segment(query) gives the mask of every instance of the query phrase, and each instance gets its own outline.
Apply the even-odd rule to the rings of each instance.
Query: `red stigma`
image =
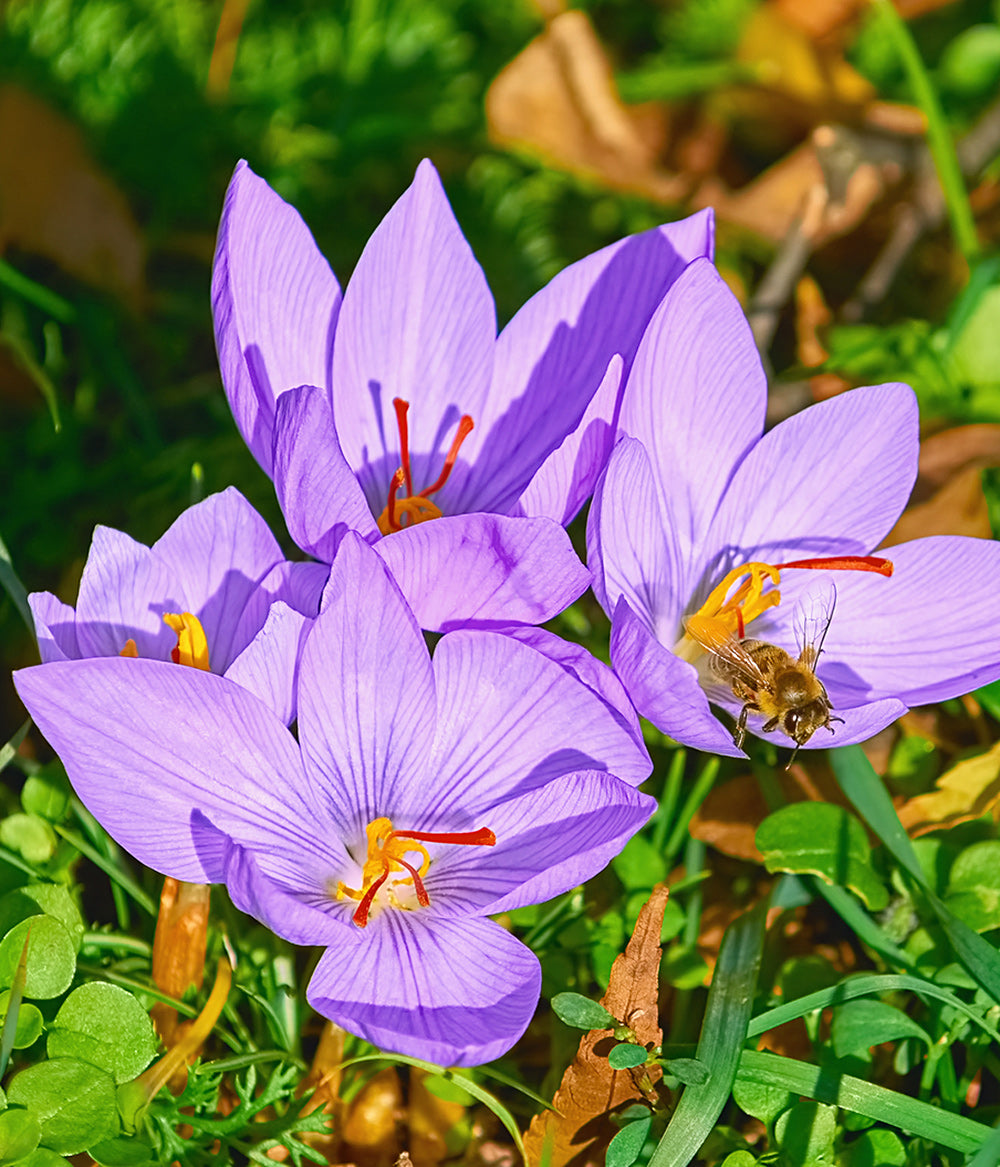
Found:
[[[790,569],[851,570],[873,572],[888,577],[893,576],[894,564],[889,559],[873,556],[837,556],[824,558],[806,559],[775,565],[779,570]]]
[[[393,405],[396,415],[400,444],[400,466],[391,481],[387,505],[378,520],[379,531],[385,535],[433,518],[441,517],[441,510],[430,500],[430,496],[442,488],[448,480],[458,457],[462,445],[475,426],[470,415],[464,415],[459,419],[457,430],[436,482],[414,494],[408,438],[408,402],[400,398],[393,398]],[[399,489],[405,485],[405,495],[398,498]]]
[[[389,868],[387,867],[378,879],[373,882],[364,894],[352,918],[354,923],[360,927],[364,927],[367,925],[369,913],[377,893],[389,876]]]
[[[481,828],[475,831],[465,832],[445,832],[393,831],[393,837],[411,839],[421,842],[438,842],[465,845],[474,845],[493,846],[497,842],[494,832],[488,828]]]

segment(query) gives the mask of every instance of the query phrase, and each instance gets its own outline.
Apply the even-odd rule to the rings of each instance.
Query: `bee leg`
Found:
[[[748,714],[752,711],[756,712],[757,708],[752,702],[748,701],[742,707],[733,736],[734,745],[739,749],[743,749],[743,744],[746,734]]]
[[[762,727],[762,732],[770,732],[777,728],[779,723],[780,718],[776,716],[765,723]]]

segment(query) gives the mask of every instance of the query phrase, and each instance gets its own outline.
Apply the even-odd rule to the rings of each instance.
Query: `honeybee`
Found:
[[[833,733],[832,722],[844,722],[832,714],[832,703],[815,670],[832,617],[836,599],[836,587],[828,577],[823,577],[811,586],[798,603],[792,619],[799,653],[797,659],[781,647],[761,640],[741,638],[728,632],[722,621],[709,617],[693,616],[687,623],[686,632],[710,654],[710,670],[718,680],[728,685],[735,696],[744,702],[733,735],[734,744],[741,749],[746,735],[748,714],[764,715],[763,732],[780,729],[796,744],[789,765],[801,748],[821,726]]]

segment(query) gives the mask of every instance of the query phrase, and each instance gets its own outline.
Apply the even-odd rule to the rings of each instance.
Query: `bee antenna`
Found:
[[[794,762],[800,749],[800,744],[796,743],[795,747],[785,768],[786,772],[790,769]]]

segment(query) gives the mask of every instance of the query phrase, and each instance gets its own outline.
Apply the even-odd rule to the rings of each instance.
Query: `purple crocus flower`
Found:
[[[380,558],[356,536],[348,535],[332,566],[326,603],[304,646],[298,682],[298,741],[266,705],[226,678],[157,661],[110,658],[47,664],[16,673],[17,691],[61,758],[79,796],[119,843],[145,864],[182,880],[226,883],[234,903],[294,943],[327,946],[309,984],[308,998],[320,1012],[376,1045],[448,1064],[472,1064],[498,1057],[523,1033],[537,1002],[541,971],[534,955],[489,916],[560,894],[599,871],[647,818],[655,803],[633,787],[649,773],[649,759],[601,698],[549,658],[513,638],[483,629],[445,634],[430,657],[417,623]]]
[[[772,568],[821,557],[865,557],[881,543],[907,502],[918,465],[918,413],[913,391],[902,383],[855,389],[803,411],[763,434],[767,383],[745,317],[711,264],[697,260],[682,274],[659,306],[639,347],[621,414],[622,433],[590,509],[588,540],[596,594],[612,621],[612,661],[639,711],[675,739],[708,751],[738,756],[730,731],[710,709],[709,699],[736,715],[744,703],[707,675],[705,655],[686,622],[696,615],[726,633],[770,642],[796,654],[796,600],[816,590],[817,569]],[[876,733],[912,706],[954,697],[999,677],[1000,544],[971,538],[929,537],[885,549],[894,569],[891,578],[870,570],[837,570],[826,577],[835,582],[836,604],[816,672],[828,692],[837,721],[807,741],[812,748],[856,743]],[[751,714],[748,729],[781,745],[791,744],[787,734],[761,732],[761,717]]]
[[[183,663],[228,676],[268,702],[288,723],[294,719],[294,670],[308,618],[315,615],[326,572],[317,565],[288,563],[265,521],[236,488],[230,488],[187,509],[151,548],[114,529],[98,525],[81,579],[76,610],[46,591],[29,595],[42,662],[120,655]]]
[[[709,211],[620,241],[565,269],[519,311],[499,336],[487,282],[458,226],[431,162],[424,161],[409,187],[372,235],[344,294],[302,221],[244,162],[237,167],[225,201],[213,276],[213,309],[223,382],[240,431],[277,490],[290,532],[301,549],[330,563],[344,530],[353,529],[378,548],[424,628],[440,630],[473,620],[539,623],[560,612],[590,583],[562,528],[589,496],[611,448],[621,391],[640,337],[657,303],[692,257],[711,255],[713,224]]]

